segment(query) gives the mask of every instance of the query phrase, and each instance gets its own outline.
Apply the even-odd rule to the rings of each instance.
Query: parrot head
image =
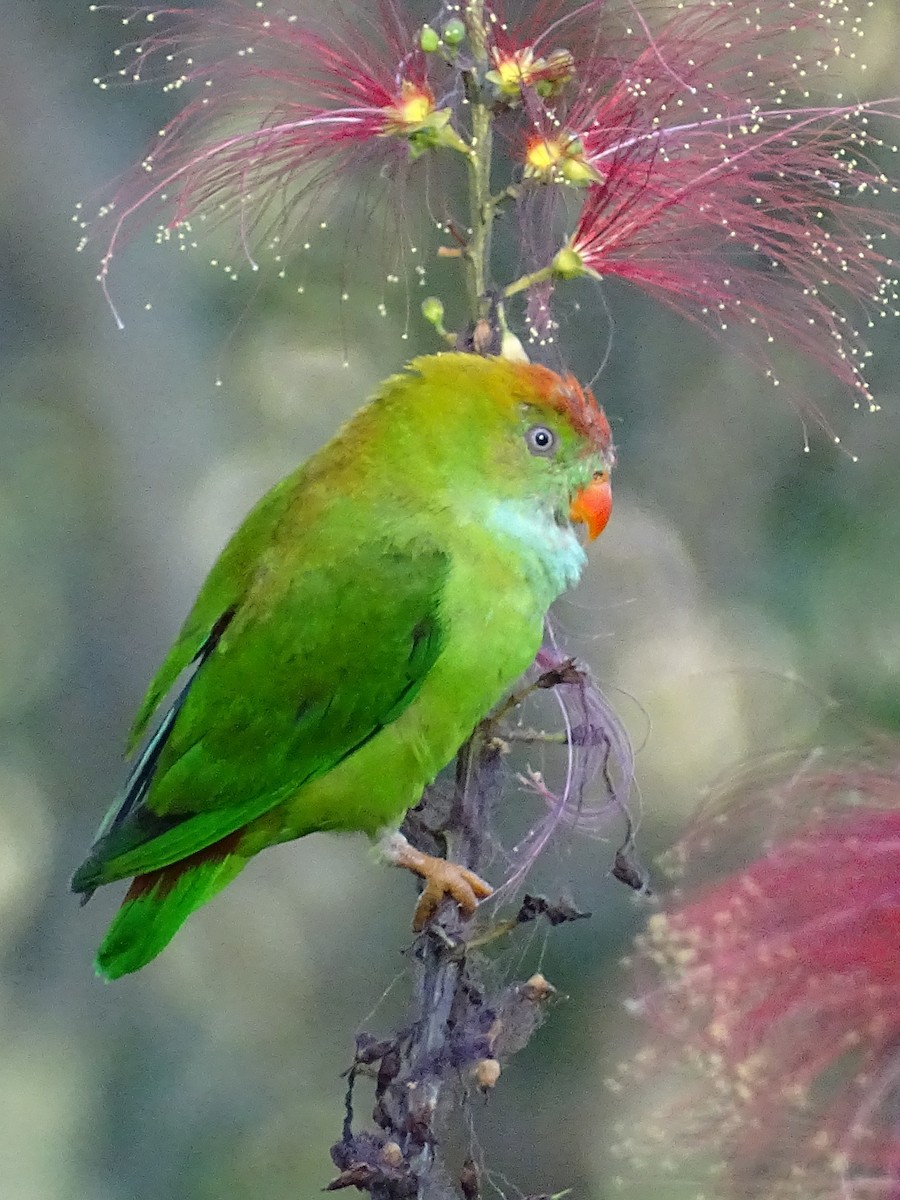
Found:
[[[459,353],[447,353],[412,360],[407,375],[394,377],[381,401],[402,403],[415,431],[415,448],[408,446],[409,462],[415,454],[417,475],[431,475],[435,495],[452,496],[458,511],[501,506],[513,518],[535,512],[544,516],[549,527],[568,528],[570,523],[581,523],[592,541],[607,525],[611,510],[610,471],[616,460],[609,423],[593,395],[571,376],[561,376],[541,365]]]
[[[568,499],[568,520],[585,525],[589,540],[594,540],[608,524],[612,506],[610,475],[615,456],[608,419],[590,391],[585,391],[572,376],[546,378],[544,368],[529,366],[532,382],[538,389],[539,401],[526,407],[524,419],[536,421],[525,432],[526,447],[533,457],[552,459],[551,474],[557,475]]]

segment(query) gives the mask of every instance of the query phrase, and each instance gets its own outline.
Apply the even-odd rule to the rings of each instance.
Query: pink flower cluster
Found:
[[[853,1197],[900,1196],[900,770],[862,765],[844,769],[800,770],[784,785],[746,796],[743,810],[725,808],[686,840],[681,858],[692,864],[697,846],[727,854],[751,820],[801,821],[797,832],[780,834],[752,865],[702,889],[686,889],[651,921],[638,950],[638,995],[632,1006],[648,1028],[646,1045],[622,1077],[637,1069],[659,1079],[678,1064],[684,1072],[676,1092],[648,1122],[651,1140],[681,1145],[684,1157],[717,1163],[726,1192],[743,1196]],[[620,1147],[631,1158],[647,1152],[646,1128],[628,1130]]]
[[[248,262],[265,249],[281,264],[315,217],[344,205],[374,236],[379,210],[369,183],[399,182],[392,210],[400,227],[412,209],[435,212],[438,229],[464,245],[466,221],[454,216],[450,173],[471,153],[470,100],[473,85],[491,101],[494,127],[519,199],[555,191],[574,209],[569,235],[547,243],[542,264],[522,221],[527,265],[549,269],[555,286],[567,278],[619,276],[733,342],[777,383],[776,340],[822,363],[853,394],[857,406],[877,408],[864,376],[868,332],[877,318],[897,315],[891,243],[898,229],[884,132],[900,113],[897,101],[864,102],[826,87],[842,63],[853,61],[862,31],[850,0],[687,0],[665,5],[629,0],[443,3],[430,24],[415,23],[397,0],[307,7],[300,15],[267,0],[214,0],[206,6],[140,7],[122,17],[139,38],[123,52],[122,80],[157,81],[190,97],[87,230],[104,240],[101,281],[127,232],[163,212],[162,236],[193,242],[198,222],[234,218]],[[481,14],[484,35],[478,58],[470,35],[473,13]],[[434,176],[426,198],[414,191],[416,175]]]

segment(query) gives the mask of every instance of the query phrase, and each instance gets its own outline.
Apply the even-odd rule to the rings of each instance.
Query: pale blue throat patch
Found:
[[[503,500],[492,504],[488,510],[486,524],[489,529],[517,543],[526,553],[527,558],[534,560],[548,580],[557,595],[578,582],[587,560],[585,552],[576,534],[568,522],[560,525],[551,510],[536,505],[532,502],[513,500]]]

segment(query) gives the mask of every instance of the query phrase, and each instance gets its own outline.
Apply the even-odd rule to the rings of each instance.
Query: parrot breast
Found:
[[[552,602],[580,573],[586,557],[571,527],[558,525],[551,510],[523,501],[503,501],[492,506],[490,520],[462,524],[455,529],[456,547],[439,605],[447,630],[440,652],[412,702],[389,725],[326,774],[301,786],[294,796],[247,828],[244,841],[254,850],[275,840],[289,840],[316,830],[359,830],[375,836],[398,826],[404,812],[418,801],[424,788],[449,761],[477,723],[485,717],[532,662],[541,643],[545,613]]]

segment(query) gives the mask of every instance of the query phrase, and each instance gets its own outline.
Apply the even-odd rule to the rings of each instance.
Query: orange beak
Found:
[[[584,523],[587,529],[589,540],[594,540],[606,527],[611,513],[612,501],[609,472],[596,472],[590,483],[577,492],[571,502],[569,516],[571,521]]]

